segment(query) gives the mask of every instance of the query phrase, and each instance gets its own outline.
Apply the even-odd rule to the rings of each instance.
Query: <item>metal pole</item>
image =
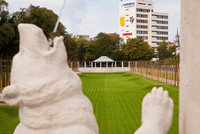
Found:
[[[59,24],[60,20],[64,7],[67,0],[64,0],[64,2],[61,9],[60,14],[59,13],[58,19],[55,26],[52,34],[50,38],[49,39],[49,46],[52,47],[53,45],[53,41],[55,37],[56,32]]]

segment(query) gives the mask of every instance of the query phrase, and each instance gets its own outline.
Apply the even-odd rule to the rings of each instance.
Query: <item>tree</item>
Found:
[[[116,50],[112,52],[111,58],[116,61],[121,61],[125,60],[125,58],[123,52],[120,50]]]
[[[81,61],[85,60],[84,59],[85,54],[86,50],[85,51],[84,45],[88,42],[81,36],[77,37],[79,38],[73,37],[73,38],[75,41],[77,45],[77,47],[75,51],[75,56],[76,60]]]
[[[4,0],[0,0],[0,25],[1,25],[7,21],[9,16],[9,13],[7,9],[8,5],[8,3]]]
[[[0,25],[0,49],[5,48],[3,47],[7,47],[7,46],[11,40],[12,40],[15,35],[15,31],[11,23],[3,23],[1,27]]]
[[[93,42],[90,42],[86,43],[84,47],[86,51],[84,58],[85,61],[91,61],[95,60],[97,56],[96,55],[96,48]]]
[[[176,46],[174,45],[172,46],[170,46],[169,49],[170,53],[172,53],[172,57],[174,55],[176,55]]]
[[[116,50],[116,45],[115,43],[110,36],[105,33],[100,33],[97,35],[97,39],[94,43],[95,47],[95,58],[97,58],[101,56],[106,56],[111,57],[113,51]]]
[[[38,6],[34,6],[32,5],[27,9],[25,8],[21,9],[21,11],[15,13],[12,15],[16,16],[17,20],[16,21],[17,24],[22,23],[31,23],[36,25],[42,29],[47,38],[49,38],[51,35],[55,26],[56,22],[58,18],[58,14],[57,16],[52,10],[48,10],[47,8],[42,8]],[[66,29],[63,24],[59,23],[59,25],[56,34],[58,36],[67,34],[66,33]],[[30,12],[28,16],[26,11],[28,11]]]
[[[172,52],[169,50],[168,45],[165,41],[164,39],[164,41],[160,43],[158,47],[157,46],[158,56],[159,60],[164,60],[164,59],[172,57]]]
[[[134,38],[134,39],[132,38],[127,40],[127,43],[122,46],[122,50],[125,56],[125,59],[128,60],[149,60],[154,56],[153,51],[153,49],[145,42],[141,39]]]
[[[9,15],[9,11],[7,9],[8,4],[5,0],[1,0],[0,3],[0,53],[4,56],[6,56],[10,54],[12,55],[13,52],[16,53],[14,49],[13,50],[13,45],[11,44],[14,44],[13,40],[15,39],[16,33],[15,27],[13,23],[12,24],[12,19]],[[19,49],[17,48],[16,48],[17,50]]]
[[[123,39],[118,35],[120,34],[114,33],[112,34],[108,34],[111,38],[116,46],[116,49],[119,50],[120,48],[120,43],[121,43]]]
[[[4,0],[0,0],[0,13],[1,11],[0,17],[1,17],[0,24],[1,22],[0,29],[0,53],[5,55],[14,56],[19,50],[19,37],[17,25],[20,23],[30,23],[34,24],[38,26],[43,30],[48,39],[51,35],[58,17],[54,12],[45,8],[40,8],[39,6],[35,6],[31,5],[28,9],[24,8],[19,11],[12,14],[12,16],[9,16],[9,14],[5,17],[4,13],[3,15],[2,13],[8,4]],[[72,37],[70,36],[65,36],[66,32],[66,28],[60,22],[57,30],[56,35],[57,36],[64,36],[65,40],[70,40],[68,44],[65,45],[68,46],[69,44],[73,44],[70,38]],[[69,52],[70,56],[73,55],[73,52]],[[75,58],[73,56],[72,58],[68,56],[68,58],[73,59]],[[26,11],[30,11],[28,16]],[[73,45],[69,47],[71,48],[74,47]],[[69,49],[71,50],[69,51],[75,51],[73,50]],[[1,18],[5,18],[6,19],[3,19]],[[7,9],[6,12],[8,12]]]
[[[64,41],[67,53],[68,59],[68,61],[75,61],[76,57],[75,51],[77,47],[77,45],[75,41],[71,36],[72,35],[64,35]]]

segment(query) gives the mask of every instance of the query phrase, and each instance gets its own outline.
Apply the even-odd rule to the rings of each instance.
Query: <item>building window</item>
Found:
[[[129,27],[129,25],[126,25],[126,27]]]
[[[168,21],[164,21],[152,20],[158,23],[159,24],[168,24]]]
[[[168,19],[168,16],[164,15],[158,15],[154,14],[151,16],[156,16],[157,18]]]
[[[158,31],[153,31],[151,32],[156,32],[157,34],[164,35],[168,35],[168,32]]]
[[[152,27],[156,27],[158,29],[168,29],[168,26],[160,26],[152,25]]]
[[[126,11],[129,11],[129,9],[126,9]]]
[[[137,34],[148,34],[148,32],[146,31],[137,31]]]
[[[126,14],[126,16],[129,16],[129,14]]]
[[[138,17],[144,18],[148,18],[148,15],[140,14],[135,15]]]
[[[146,3],[137,3],[140,5],[146,5]]]
[[[147,40],[149,38],[146,36],[137,36],[138,40],[139,39]]]
[[[137,23],[148,23],[148,20],[143,20],[137,19],[137,21],[136,19]]]
[[[153,4],[148,4],[150,6]]]
[[[145,9],[137,8],[137,10],[136,8],[137,12],[150,12],[150,9]]]
[[[149,27],[145,25],[137,25],[136,27],[138,28],[147,29]]]
[[[156,38],[158,40],[168,40],[168,37],[162,37],[152,36],[152,38]]]

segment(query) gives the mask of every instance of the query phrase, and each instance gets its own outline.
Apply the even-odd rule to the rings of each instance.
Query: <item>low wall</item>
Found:
[[[112,67],[114,68],[110,67],[103,67],[99,68],[101,67],[97,68],[99,67],[94,68],[88,67],[86,68],[78,68],[79,72],[84,72],[82,73],[86,72],[84,73],[89,72],[130,72],[130,67]]]

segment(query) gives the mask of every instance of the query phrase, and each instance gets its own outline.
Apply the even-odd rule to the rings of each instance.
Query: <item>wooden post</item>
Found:
[[[173,79],[173,70],[171,66],[171,84],[174,84],[172,83]]]
[[[166,75],[165,73],[166,83],[169,81],[167,80],[168,78],[168,74],[167,63],[166,63],[165,67],[166,65]]]
[[[162,66],[161,64],[160,71],[160,80],[162,83]]]
[[[174,84],[176,87],[176,78],[177,72],[176,68],[177,70],[177,66],[174,71],[175,71],[174,76]]]
[[[4,83],[4,87],[7,86],[7,62],[5,57],[4,68],[4,74],[5,78]]]
[[[153,79],[153,74],[154,70],[153,66],[153,62],[151,62],[150,73],[151,78]]]
[[[157,63],[157,67],[156,72],[157,70],[156,75],[157,73],[156,77],[157,75],[157,79],[159,82],[159,76],[158,65],[158,61]]]
[[[2,78],[2,60],[0,56],[0,93],[2,93],[2,87],[3,89],[2,84],[3,84],[2,81],[3,83]]]

